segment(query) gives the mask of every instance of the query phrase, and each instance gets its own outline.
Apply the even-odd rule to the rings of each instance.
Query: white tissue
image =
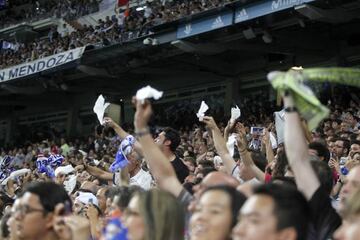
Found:
[[[141,101],[142,103],[146,100],[144,99],[152,98],[156,100],[160,99],[162,97],[163,93],[162,91],[159,91],[155,89],[148,85],[148,86],[142,88],[137,91],[136,95],[136,99]]]
[[[23,168],[23,169],[18,170],[11,173],[7,178],[3,180],[1,184],[4,185],[6,185],[8,181],[8,180],[12,178],[13,179],[17,177],[22,176],[26,174],[32,172],[30,171],[32,170],[28,169]]]
[[[275,137],[271,131],[270,134],[270,141],[272,148],[272,149],[276,149],[278,146],[277,141]]]
[[[109,103],[105,103],[105,100],[103,96],[101,95],[100,95],[97,100],[94,106],[93,110],[97,115],[98,119],[101,125],[102,123],[103,125],[103,119],[106,108],[111,104]]]
[[[197,114],[196,114],[199,119],[199,121],[202,121],[204,116],[205,116],[205,112],[209,109],[208,105],[203,101],[201,103],[200,109],[199,109]]]
[[[234,156],[234,153],[235,145],[237,142],[236,138],[236,134],[231,134],[229,137],[227,142],[226,145],[229,152],[232,157]]]
[[[77,176],[75,175],[71,175],[68,180],[64,181],[64,187],[68,194],[71,194],[74,190],[76,186],[77,180]]]
[[[60,166],[55,169],[55,176],[57,176],[61,173],[65,175],[67,175],[75,171],[75,169],[71,166],[73,165],[68,165],[64,166]]]
[[[241,111],[237,105],[235,108],[231,108],[231,119],[229,119],[233,122],[241,116]]]

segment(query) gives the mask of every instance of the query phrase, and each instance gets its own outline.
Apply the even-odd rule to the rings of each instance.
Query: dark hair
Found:
[[[310,162],[320,182],[323,189],[330,195],[331,192],[333,187],[334,182],[333,179],[332,171],[328,164],[322,161],[318,160],[315,160]]]
[[[291,186],[296,188],[297,187],[296,182],[294,178],[294,177],[278,176],[279,177],[275,177],[271,179],[271,182],[275,184],[286,184],[287,186]]]
[[[204,179],[208,174],[212,172],[216,172],[217,170],[213,167],[204,167],[203,169],[199,170],[199,173],[203,174]]]
[[[343,148],[347,150],[347,154],[349,152],[350,146],[350,141],[348,139],[344,138],[337,138],[336,141],[342,141],[343,143]]]
[[[170,140],[171,142],[170,146],[170,150],[173,152],[175,152],[181,141],[179,133],[175,130],[173,128],[167,127],[168,128],[164,128],[163,131],[165,134],[165,138],[166,140]]]
[[[1,235],[4,239],[5,238],[9,237],[10,232],[9,230],[9,226],[8,228],[7,222],[11,216],[11,212],[10,211],[6,213],[5,213],[3,217],[1,219],[1,224],[0,222],[1,230]]]
[[[353,140],[355,141],[351,141],[351,145],[350,146],[354,144],[360,145],[360,141],[358,140]]]
[[[239,211],[247,199],[245,195],[238,191],[234,188],[230,186],[222,185],[214,186],[206,188],[202,195],[210,191],[221,191],[227,194],[230,198],[231,204],[230,208],[232,212],[232,228],[236,225],[239,212]]]
[[[255,165],[262,171],[265,172],[265,170],[267,165],[267,161],[266,157],[262,152],[258,151],[251,151],[251,156]]]
[[[330,152],[327,147],[323,144],[319,142],[312,142],[308,145],[309,149],[311,149],[316,150],[318,154],[318,158],[323,157],[325,162],[328,163],[330,159]]]
[[[285,151],[280,151],[282,152],[279,152],[276,163],[275,162],[274,168],[272,173],[272,177],[276,178],[279,177],[283,177],[285,174],[286,168],[288,165],[288,160]]]
[[[201,160],[199,160],[198,165],[202,165],[204,168],[209,167],[214,168],[214,162],[212,161],[207,160],[203,159]]]
[[[286,184],[281,185],[279,184],[274,184],[264,184],[254,189],[254,194],[266,195],[272,198],[274,202],[274,214],[277,220],[277,230],[281,230],[290,227],[295,227],[297,234],[297,240],[305,240],[307,235],[307,230],[309,218],[309,207],[307,202],[305,198],[296,188],[287,186]]]
[[[40,203],[46,212],[53,212],[55,208],[56,205],[60,203],[67,203],[71,205],[69,206],[72,206],[72,202],[64,187],[53,182],[35,182],[27,185],[24,190],[23,189],[22,195],[26,193],[27,192],[34,194],[38,196],[40,200]]]
[[[3,204],[2,207],[1,211],[2,210],[6,207],[6,206],[11,205],[14,203],[14,199],[10,198],[6,193],[2,192],[0,192],[0,199]]]
[[[118,191],[117,194],[113,197],[117,196],[119,197],[116,203],[117,206],[122,210],[124,210],[128,205],[131,199],[136,193],[141,192],[142,192],[142,189],[138,186],[122,186],[118,188]]]

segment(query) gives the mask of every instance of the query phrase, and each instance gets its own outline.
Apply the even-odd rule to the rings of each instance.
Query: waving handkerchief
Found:
[[[277,141],[273,133],[271,131],[270,134],[270,141],[272,148],[272,149],[276,149],[278,146]]]
[[[76,186],[77,180],[77,176],[75,175],[70,175],[68,179],[69,180],[64,181],[64,187],[68,194],[71,194],[74,190]]]
[[[159,91],[155,89],[148,85],[148,86],[142,88],[137,91],[136,95],[136,99],[141,101],[142,103],[146,100],[144,99],[152,98],[156,100],[160,99],[162,97],[163,93],[162,91]]]
[[[204,116],[205,116],[205,112],[209,109],[208,105],[203,101],[202,100],[200,108],[197,114],[196,114],[199,119],[199,121],[202,121]]]
[[[234,107],[236,108],[231,108],[231,119],[229,120],[233,121],[233,122],[241,116],[241,112],[238,106]]]
[[[8,177],[4,180],[2,181],[2,185],[6,185],[9,179],[18,177],[28,174],[26,173],[31,173],[31,170],[29,169],[22,168],[24,169],[17,170],[11,173],[9,177]]]
[[[100,95],[97,100],[95,104],[93,110],[95,114],[96,112],[100,124],[103,124],[103,119],[106,108],[111,104],[109,103],[105,103],[105,100],[103,96],[101,95]]]
[[[235,145],[237,142],[236,138],[236,134],[231,134],[233,135],[230,135],[226,144],[227,147],[231,156],[233,156],[234,155]]]

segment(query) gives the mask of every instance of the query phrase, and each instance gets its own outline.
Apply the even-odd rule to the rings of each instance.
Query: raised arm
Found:
[[[245,128],[242,123],[237,123],[236,128],[238,135],[236,139],[237,140],[237,144],[239,151],[241,157],[245,167],[250,169],[255,175],[258,180],[262,182],[265,182],[265,173],[255,165],[251,155],[251,152],[249,152],[247,147],[248,145],[246,138],[246,133]]]
[[[211,130],[215,147],[220,157],[223,161],[227,173],[231,175],[232,172],[236,164],[233,158],[230,154],[227,148],[225,140],[222,135],[220,130],[217,126],[213,118],[209,116],[204,116],[203,121],[207,126]]]
[[[302,125],[299,114],[294,107],[294,102],[292,97],[289,95],[284,97],[285,113],[285,127],[284,134],[285,148],[288,160],[293,172],[294,172],[296,183],[299,189],[305,196],[309,201],[313,195],[320,186],[320,183],[312,167],[309,159],[308,148]]]
[[[274,155],[271,142],[270,137],[270,133],[267,128],[265,131],[265,134],[263,138],[264,142],[266,156],[268,163],[271,163],[274,159],[275,158]]]
[[[177,178],[176,174],[170,162],[160,150],[158,146],[155,144],[148,127],[148,122],[152,114],[152,108],[151,104],[147,101],[143,104],[139,101],[134,100],[136,107],[136,111],[135,115],[134,120],[135,131],[142,148],[145,159],[149,165],[150,170],[158,185],[162,189],[171,193],[176,197],[180,194],[183,189],[182,185]]]
[[[103,170],[93,166],[91,166],[84,164],[84,169],[91,175],[100,179],[108,181],[112,181],[113,179],[113,174],[109,172]]]
[[[116,133],[121,139],[125,139],[130,134],[127,132],[120,126],[110,118],[105,116],[104,121],[106,124],[108,126],[112,128],[113,128]],[[143,155],[142,153],[142,149],[140,144],[136,141],[135,140],[134,147],[135,151],[141,155]]]

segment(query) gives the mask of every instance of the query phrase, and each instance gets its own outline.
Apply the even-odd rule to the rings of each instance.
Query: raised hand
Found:
[[[204,116],[202,122],[204,122],[207,126],[209,129],[213,130],[218,128],[213,118],[214,117],[208,116]]]
[[[135,97],[133,99],[133,103],[136,107],[136,111],[134,117],[134,125],[137,130],[140,130],[147,127],[148,125],[148,123],[152,114],[152,108],[151,103],[147,100],[146,99],[144,103],[141,103],[141,101],[137,101]]]

